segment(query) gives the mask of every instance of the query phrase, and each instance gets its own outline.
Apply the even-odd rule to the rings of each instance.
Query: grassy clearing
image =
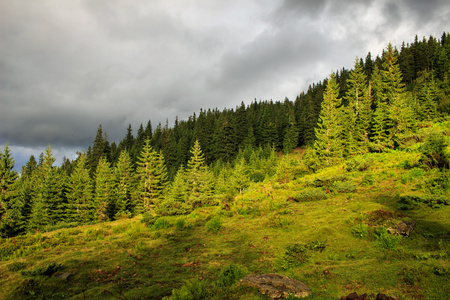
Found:
[[[352,292],[395,295],[401,299],[445,299],[450,292],[450,205],[440,205],[435,207],[419,202],[405,208],[400,201],[402,195],[430,195],[435,173],[416,167],[417,153],[394,151],[390,153],[362,155],[355,161],[286,182],[266,181],[252,185],[230,203],[230,210],[213,207],[197,209],[188,216],[159,218],[147,227],[140,217],[101,224],[53,231],[48,233],[30,235],[0,240],[0,299],[160,299],[173,294],[173,299],[187,299],[186,294],[194,291],[199,295],[214,299],[266,299],[253,289],[242,287],[236,282],[246,274],[277,272],[299,280],[312,287],[313,295],[308,299],[337,299]],[[382,243],[382,233],[369,220],[374,211],[394,212],[417,222],[412,236],[392,241],[388,235]],[[65,280],[55,278],[60,273],[72,274]],[[442,190],[443,196],[450,196],[448,190]]]

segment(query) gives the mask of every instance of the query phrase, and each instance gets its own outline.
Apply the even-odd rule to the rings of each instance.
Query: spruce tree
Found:
[[[283,141],[283,151],[285,154],[292,153],[293,149],[298,145],[299,136],[299,132],[297,124],[295,118],[293,109],[288,110],[288,125],[286,131],[285,129],[285,133]]]
[[[48,225],[53,225],[64,219],[64,204],[62,201],[62,185],[63,181],[61,176],[53,166],[55,159],[49,145],[42,157],[41,162],[37,171],[36,183],[36,196],[33,200],[31,215],[29,219],[28,229],[32,231],[35,230],[39,231],[44,229]]]
[[[382,72],[381,72],[385,96],[388,107],[388,118],[389,116],[388,130],[390,139],[394,142],[398,142],[401,135],[412,131],[415,124],[415,120],[411,106],[405,93],[405,87],[402,81],[403,80],[400,68],[397,62],[397,54],[392,45],[389,43],[385,53]]]
[[[322,108],[319,117],[319,121],[315,130],[316,136],[314,147],[318,156],[319,160],[327,166],[330,166],[338,162],[342,156],[342,144],[340,138],[342,128],[339,108],[341,100],[338,98],[339,92],[339,86],[336,81],[334,73],[332,72],[328,81],[321,106]]]
[[[87,158],[84,152],[79,154],[76,163],[76,165],[69,179],[67,197],[68,202],[67,213],[67,219],[72,222],[88,223],[94,220],[93,190],[93,186],[92,181],[89,175],[89,170],[87,167]]]
[[[158,214],[163,215],[181,215],[190,213],[192,211],[192,207],[187,204],[188,192],[187,186],[187,182],[185,170],[183,165],[181,165],[176,174],[173,181],[169,186],[166,193],[157,207]]]
[[[120,216],[132,215],[131,214],[134,208],[132,204],[132,194],[135,189],[135,179],[133,175],[133,171],[132,164],[128,151],[122,150],[118,161],[115,167],[114,173],[115,177],[116,185],[116,192],[115,213],[112,214],[117,214]],[[114,207],[113,202],[110,206]]]
[[[108,162],[104,156],[99,161],[96,171],[95,178],[95,183],[94,206],[95,216],[96,220],[101,222],[113,219],[114,215],[115,193],[115,182],[113,174]]]
[[[12,157],[8,144],[6,144],[2,152],[0,152],[0,236],[13,236],[23,231],[24,223],[23,224],[24,219],[22,213],[24,204],[17,195],[16,191],[18,183],[18,175],[16,171],[14,171],[14,165],[15,161]]]
[[[158,154],[150,144],[150,140],[146,140],[144,147],[137,163],[138,166],[136,171],[137,175],[137,204],[136,202],[138,212],[149,211],[157,204],[161,197],[162,193],[167,181],[167,173],[162,153]]]
[[[196,140],[190,152],[191,153],[191,157],[188,162],[186,173],[188,190],[188,194],[187,205],[192,208],[199,207],[210,203],[212,194],[212,177],[205,162],[205,159],[199,144],[198,140]]]

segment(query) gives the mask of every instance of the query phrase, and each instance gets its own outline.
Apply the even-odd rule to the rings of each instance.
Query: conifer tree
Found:
[[[240,193],[249,186],[250,182],[250,180],[247,169],[246,163],[244,158],[243,157],[238,160],[235,161],[235,163],[231,176],[231,182],[233,187]]]
[[[414,128],[414,115],[405,93],[405,87],[402,81],[402,75],[397,60],[397,55],[392,45],[389,43],[384,56],[383,69],[381,73],[382,77],[385,98],[388,105],[388,113],[389,119],[388,128],[389,136],[394,142],[398,142],[399,136],[409,132]]]
[[[205,159],[199,144],[198,140],[196,140],[191,150],[191,157],[188,162],[186,172],[188,191],[188,198],[186,202],[188,206],[193,208],[201,206],[208,204],[211,200],[212,192],[212,180],[211,175],[205,162]]]
[[[357,57],[356,57],[354,68],[350,73],[347,81],[348,89],[345,98],[347,102],[346,112],[344,120],[344,134],[342,137],[345,142],[347,155],[368,152],[368,140],[371,117],[371,96],[370,89],[367,84],[367,78],[364,72],[363,66]]]
[[[339,93],[339,86],[336,81],[334,73],[331,73],[324,95],[323,101],[321,105],[322,108],[319,117],[319,121],[316,128],[316,141],[314,147],[318,156],[319,160],[327,166],[330,166],[338,162],[342,156],[342,146],[340,138],[342,127],[340,123],[340,114],[338,107],[341,101],[338,97]]]
[[[283,143],[283,151],[285,154],[292,153],[293,149],[297,146],[299,137],[299,134],[298,127],[295,120],[294,112],[291,108],[288,112],[288,125],[284,136]]]
[[[157,210],[160,215],[181,215],[190,213],[193,208],[186,203],[188,196],[187,184],[186,173],[183,165],[181,165],[176,174],[173,181],[168,188],[166,193],[161,201],[157,206]]]
[[[78,155],[75,167],[69,179],[67,197],[68,202],[67,213],[67,219],[72,222],[89,223],[94,219],[93,192],[93,186],[92,181],[89,175],[89,170],[87,167],[87,158],[84,152],[83,152]]]
[[[162,192],[167,182],[167,173],[162,153],[158,154],[152,147],[150,144],[150,140],[146,140],[145,144],[138,161],[137,173],[137,211],[143,211],[145,212],[151,210],[158,202],[162,196]]]
[[[16,196],[18,174],[14,169],[14,165],[15,161],[12,157],[8,144],[6,144],[2,152],[0,152],[0,236],[13,236],[23,231],[24,221],[22,210],[24,205],[20,198]]]
[[[95,189],[94,204],[95,216],[96,220],[101,222],[113,219],[114,214],[115,192],[115,182],[113,174],[108,162],[104,156],[99,161],[96,172],[95,177]]]
[[[116,192],[115,213],[109,215],[117,214],[120,216],[131,215],[133,210],[132,199],[132,194],[135,189],[135,178],[133,178],[133,172],[132,163],[129,155],[127,150],[122,150],[114,171],[116,184]],[[111,203],[110,207],[114,207],[114,203]]]
[[[388,135],[388,106],[386,102],[386,98],[384,92],[384,84],[382,80],[380,71],[377,65],[376,65],[373,72],[371,81],[372,89],[374,93],[374,97],[376,106],[373,116],[371,130],[371,143],[370,143],[372,151],[380,152],[390,145],[390,141]]]
[[[45,226],[56,224],[64,218],[64,206],[61,195],[63,181],[60,174],[58,174],[53,166],[55,160],[50,145],[46,149],[45,154],[42,155],[41,162],[37,171],[37,176],[35,181],[36,187],[36,197],[34,197],[28,227],[29,230],[42,230]]]

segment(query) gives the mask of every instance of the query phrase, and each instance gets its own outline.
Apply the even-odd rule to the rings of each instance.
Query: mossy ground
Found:
[[[214,285],[222,269],[230,265],[237,265],[248,274],[276,272],[302,281],[311,287],[314,294],[307,299],[337,299],[352,292],[395,295],[401,299],[446,299],[450,293],[450,206],[432,207],[419,203],[412,209],[400,211],[399,194],[426,194],[431,171],[412,166],[418,161],[418,154],[413,152],[395,151],[389,153],[364,155],[359,158],[371,161],[366,170],[351,170],[344,164],[323,170],[315,174],[298,177],[286,183],[270,180],[254,184],[234,199],[227,211],[222,206],[199,208],[187,216],[165,217],[167,222],[157,228],[147,227],[140,216],[112,222],[0,240],[0,299],[161,299],[185,284],[186,280],[196,278],[207,283],[210,299],[267,299],[254,289],[242,287],[237,283],[227,286]],[[369,213],[377,210],[399,212],[416,221],[416,229],[409,238],[403,238],[393,250],[385,250],[378,241],[376,229],[365,225]],[[286,263],[286,247],[293,244],[309,245],[306,262]],[[31,271],[56,263],[59,267],[55,274],[67,272],[71,274],[66,282],[53,276],[36,274]],[[320,187],[326,194],[326,198],[312,196],[305,201],[296,202],[294,196],[303,191]],[[314,245],[324,246],[314,249]]]

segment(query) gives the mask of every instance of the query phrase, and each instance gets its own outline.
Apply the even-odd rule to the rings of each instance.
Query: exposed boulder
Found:
[[[411,221],[403,221],[397,224],[395,227],[387,229],[388,232],[394,235],[401,235],[408,238],[413,231],[415,227],[416,223],[414,220],[409,220]]]
[[[342,300],[372,300],[370,299],[379,300],[400,300],[395,296],[387,296],[384,294],[380,293],[375,296],[376,295],[372,294],[369,296],[365,293],[361,295],[359,295],[355,292],[351,293],[347,296],[343,296],[339,299]]]
[[[310,288],[305,284],[301,282],[294,279],[276,274],[258,274],[247,276],[240,280],[241,284],[249,286],[258,288],[261,293],[268,296],[272,299],[276,299],[287,298],[290,294],[297,297],[305,297],[309,296],[312,292]]]

